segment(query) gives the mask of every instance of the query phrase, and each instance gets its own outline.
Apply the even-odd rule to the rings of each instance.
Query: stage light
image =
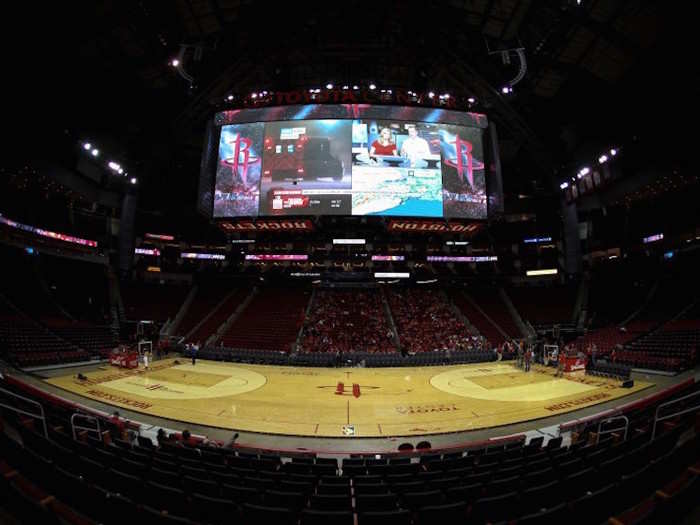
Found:
[[[124,172],[124,170],[120,167],[121,168],[117,168],[119,169],[117,170],[119,174],[123,174]]]
[[[505,86],[501,88],[502,95],[503,94],[508,94],[512,92],[512,88],[508,86]]]
[[[358,90],[359,88],[359,86],[357,85],[353,85],[353,90]]]
[[[617,150],[615,149],[611,149],[610,152],[611,155],[614,156],[617,154]]]
[[[174,59],[171,61],[171,65],[174,67],[180,66],[179,65],[180,63],[178,59]]]
[[[601,155],[598,160],[600,164],[604,164],[608,159],[607,155]]]
[[[228,95],[227,99],[228,101],[232,101],[234,98],[234,96],[232,95]]]
[[[96,149],[92,149],[91,154],[96,157],[99,155],[99,150],[95,148]]]
[[[251,98],[255,99],[256,97],[257,99],[257,93],[252,93]]]
[[[309,93],[314,93],[314,89],[312,87],[310,90],[309,88]]]
[[[560,184],[560,188],[563,189],[565,189],[569,187],[569,186],[568,182],[564,182]]]
[[[320,93],[321,89],[320,91],[320,88],[316,88],[314,92],[317,94]]]
[[[130,179],[130,183],[133,185],[137,184],[137,178],[133,177]]]
[[[436,94],[431,91],[432,92],[428,93],[428,98],[433,98],[435,95]]]
[[[268,92],[267,91],[263,91],[262,94],[263,96],[267,96]]]
[[[590,172],[590,168],[586,167],[583,167],[578,173],[578,178],[581,178],[588,174]]]
[[[443,97],[445,99],[449,99],[450,97],[450,95],[448,94],[444,94]]]
[[[92,147],[93,146],[89,143],[84,143],[83,146],[84,150],[90,150]]]
[[[348,85],[343,85],[342,89],[344,90],[348,90],[349,89]]]
[[[333,89],[334,85],[330,82],[326,84],[326,89],[330,90]]]
[[[370,83],[369,85],[369,89],[372,90],[376,89],[376,85],[374,83]]]
[[[392,90],[390,89],[388,90],[387,91],[388,94],[392,94]]]
[[[470,97],[469,96],[468,101],[470,104],[474,104],[476,101],[474,97]]]

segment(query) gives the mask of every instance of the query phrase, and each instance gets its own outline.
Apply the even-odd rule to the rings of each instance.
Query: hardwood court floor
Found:
[[[88,379],[81,381],[74,376],[61,376],[46,380],[56,386],[99,401],[164,418],[229,429],[302,436],[352,436],[371,437],[420,435],[478,429],[515,423],[564,413],[624,396],[648,387],[651,383],[636,382],[634,388],[622,389],[617,381],[583,376],[555,379],[552,368],[536,367],[528,374],[507,363],[490,363],[436,367],[404,368],[342,368],[328,369],[251,365],[198,360],[194,367],[186,360],[167,359],[155,363],[149,371],[121,369],[107,365],[87,374]]]

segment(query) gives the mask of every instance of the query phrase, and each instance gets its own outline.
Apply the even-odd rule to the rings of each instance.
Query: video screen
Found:
[[[352,121],[347,120],[320,120],[302,121],[269,122],[265,125],[261,190],[260,215],[285,215],[328,214],[351,215],[351,210],[352,165],[351,142]]]
[[[352,210],[353,215],[417,216],[428,217],[441,217],[443,212],[439,138],[437,124],[397,122],[370,120],[357,120],[353,122]]]
[[[442,193],[444,217],[487,219],[487,196],[484,163],[483,143],[481,130],[462,126],[446,125],[441,125],[439,142],[442,161]]]
[[[445,110],[416,115],[406,111],[407,118],[418,116],[424,120],[406,120],[397,108],[370,106],[353,108],[352,118],[303,119],[307,115],[317,115],[300,105],[291,118],[299,120],[270,120],[263,122],[235,122],[235,115],[226,114],[228,124],[221,125],[213,207],[213,217],[322,215],[391,216],[486,219],[487,215],[487,194],[484,164],[483,119],[472,122],[465,117],[465,125],[431,121],[450,117],[448,122],[460,121],[453,115],[442,116]],[[276,111],[269,116],[284,117]]]
[[[258,215],[260,204],[260,187],[262,160],[262,147],[264,123],[249,123],[223,126],[221,130],[214,196],[213,217],[250,216]]]

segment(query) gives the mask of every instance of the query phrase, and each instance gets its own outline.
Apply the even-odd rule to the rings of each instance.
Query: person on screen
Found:
[[[428,142],[423,138],[418,135],[418,129],[414,126],[410,126],[408,129],[408,138],[405,139],[402,145],[400,154],[407,159],[410,167],[422,167],[423,164],[427,165],[424,159],[431,154]]]
[[[396,144],[392,140],[391,129],[384,127],[381,131],[379,136],[371,145],[369,153],[370,156],[379,155],[388,155],[397,156],[397,151]]]

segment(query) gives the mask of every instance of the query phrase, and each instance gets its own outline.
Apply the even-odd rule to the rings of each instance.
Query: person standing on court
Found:
[[[524,355],[525,365],[525,371],[528,372],[530,371],[530,367],[532,356],[532,350],[533,349],[529,348],[525,351]]]
[[[192,365],[194,366],[196,363],[196,358],[199,347],[199,344],[192,344],[191,351]]]

